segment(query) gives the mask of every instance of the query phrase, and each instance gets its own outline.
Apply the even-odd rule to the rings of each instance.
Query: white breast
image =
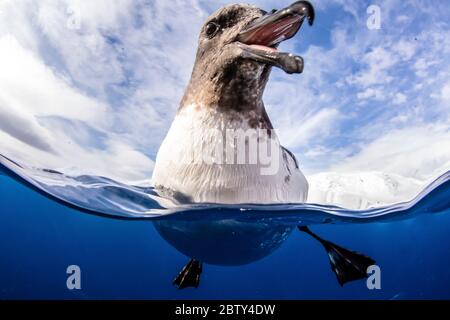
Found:
[[[193,202],[201,202],[231,204],[242,203],[292,203],[305,202],[307,198],[308,188],[307,180],[302,173],[296,166],[295,160],[281,147],[275,133],[271,132],[270,139],[266,130],[252,130],[247,121],[226,113],[216,112],[192,105],[182,109],[176,117],[158,153],[152,179],[153,185],[157,188],[173,191],[186,197]],[[270,144],[270,158],[266,149],[259,147]],[[259,141],[256,149],[252,141]]]

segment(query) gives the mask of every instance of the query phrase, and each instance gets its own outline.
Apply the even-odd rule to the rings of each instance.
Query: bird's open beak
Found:
[[[246,52],[249,58],[254,58],[258,61],[279,67],[289,73],[301,73],[303,70],[303,58],[291,54],[278,52],[277,47],[281,42],[289,39],[295,36],[300,29],[305,19],[308,19],[309,26],[313,24],[315,16],[314,7],[307,1],[297,1],[286,8],[276,11],[275,10],[253,21],[243,30],[238,35],[237,40]]]

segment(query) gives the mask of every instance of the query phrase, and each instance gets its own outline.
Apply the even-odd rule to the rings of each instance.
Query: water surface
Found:
[[[325,205],[308,204],[227,206],[212,204],[179,204],[175,200],[162,197],[153,189],[127,185],[103,177],[87,176],[72,177],[55,171],[29,168],[2,157],[0,161],[0,246],[3,257],[0,261],[0,298],[171,298],[250,298],[260,299],[281,298],[362,298],[387,299],[450,298],[450,205],[450,173],[446,173],[425,189],[412,201],[360,211]],[[369,255],[376,259],[382,271],[382,290],[369,291],[362,280],[340,287],[331,271],[327,258],[320,244],[295,229],[296,225],[308,225],[318,234],[341,245]],[[200,288],[178,290],[170,283],[192,255],[200,255],[206,262]],[[83,288],[79,291],[69,291],[66,287],[66,267],[72,264],[81,266]]]

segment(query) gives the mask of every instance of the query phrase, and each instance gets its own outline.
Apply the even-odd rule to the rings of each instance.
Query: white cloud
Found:
[[[285,146],[294,149],[310,144],[312,139],[316,138],[318,136],[324,136],[330,133],[339,116],[339,112],[335,109],[323,109],[318,112],[308,116],[301,120],[297,119],[286,120],[286,122],[301,121],[301,125],[297,125],[291,124],[284,127],[282,123],[279,131],[281,140]]]
[[[411,20],[411,18],[409,16],[405,15],[399,15],[396,20],[397,20],[397,22],[401,23],[405,23]]]
[[[363,148],[363,150],[354,156],[349,157],[340,164],[333,167],[332,170],[342,172],[369,171],[377,171],[397,174],[406,177],[411,177],[426,183],[447,171],[450,167],[450,132],[448,123],[435,124],[417,126],[395,130],[386,133]]]
[[[416,196],[428,185],[439,176],[450,169],[450,131],[446,123],[432,125],[426,125],[394,130],[385,134],[372,142],[355,155],[341,159],[341,163],[331,168],[329,172],[318,173],[308,176],[310,187],[308,202],[314,203],[331,204],[353,209],[362,209],[412,200]]]
[[[0,85],[3,95],[20,100],[20,107],[36,116],[64,116],[73,119],[87,122],[93,125],[104,125],[107,121],[107,106],[91,99],[74,89],[62,79],[58,77],[34,55],[30,52],[23,49],[14,37],[10,36],[4,36],[0,38],[0,52],[2,52],[2,59],[0,59]]]
[[[51,145],[51,134],[45,128],[41,127],[35,118],[27,112],[22,111],[20,107],[13,101],[1,96],[0,93],[0,114],[2,115],[0,118],[0,127],[5,132],[21,141],[44,151],[55,153],[56,151]]]
[[[351,84],[355,84],[360,86],[364,88],[374,85],[383,83],[385,84],[390,82],[394,79],[390,74],[390,68],[394,66],[398,61],[396,57],[389,51],[382,47],[376,47],[367,53],[363,56],[362,61],[366,66],[365,70],[354,75],[348,76],[347,81]]]
[[[176,7],[163,1],[155,1],[144,9],[144,4],[133,1],[84,1],[74,0],[29,2],[21,1],[1,2],[2,18],[0,22],[0,70],[0,107],[3,111],[0,122],[0,129],[7,134],[0,142],[3,152],[29,164],[104,175],[128,181],[150,177],[153,163],[147,154],[154,154],[175,111],[191,66],[185,61],[193,61],[198,30],[205,13],[193,2],[180,2]],[[80,29],[67,28],[67,23],[73,12],[70,8],[80,13]]]
[[[407,100],[407,96],[402,93],[397,93],[394,97],[393,103],[397,105],[399,105],[404,104]]]
[[[112,121],[106,105],[81,93],[55,74],[30,52],[21,47],[13,36],[2,36],[0,40],[0,50],[3,54],[0,60],[0,89],[0,127],[9,137],[0,139],[0,145],[4,153],[25,163],[42,167],[63,168],[71,167],[73,172],[88,172],[110,176],[123,180],[141,179],[144,173],[149,175],[153,166],[153,162],[141,153],[124,144],[119,137],[107,135]],[[92,139],[100,139],[89,134],[87,130],[93,130],[104,135],[100,146],[96,147]]]
[[[417,50],[417,45],[414,43],[410,41],[404,40],[402,40],[397,43],[393,45],[393,50],[397,53],[398,53],[402,60],[407,61],[411,59],[415,54]]]
[[[427,57],[422,57],[417,59],[413,66],[416,71],[416,75],[423,78],[428,76],[430,72],[428,72],[431,68],[432,67],[439,63],[433,56],[433,58]]]
[[[371,99],[378,100],[383,100],[386,98],[385,95],[381,89],[377,88],[368,88],[363,91],[358,93],[357,94],[357,98],[361,100]]]
[[[444,85],[441,91],[442,99],[447,102],[450,102],[450,82],[448,82],[448,83]]]

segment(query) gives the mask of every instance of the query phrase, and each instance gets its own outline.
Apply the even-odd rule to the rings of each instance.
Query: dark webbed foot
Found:
[[[320,242],[325,249],[328,255],[332,269],[336,276],[338,281],[341,286],[348,282],[367,278],[367,268],[375,264],[375,260],[369,257],[359,253],[351,251],[321,238],[312,232],[306,227],[298,227],[300,231],[305,232]]]
[[[194,259],[191,259],[188,264],[184,267],[178,276],[174,279],[173,284],[177,286],[179,290],[189,287],[193,287],[198,288],[200,281],[200,276],[202,272],[202,263]]]

